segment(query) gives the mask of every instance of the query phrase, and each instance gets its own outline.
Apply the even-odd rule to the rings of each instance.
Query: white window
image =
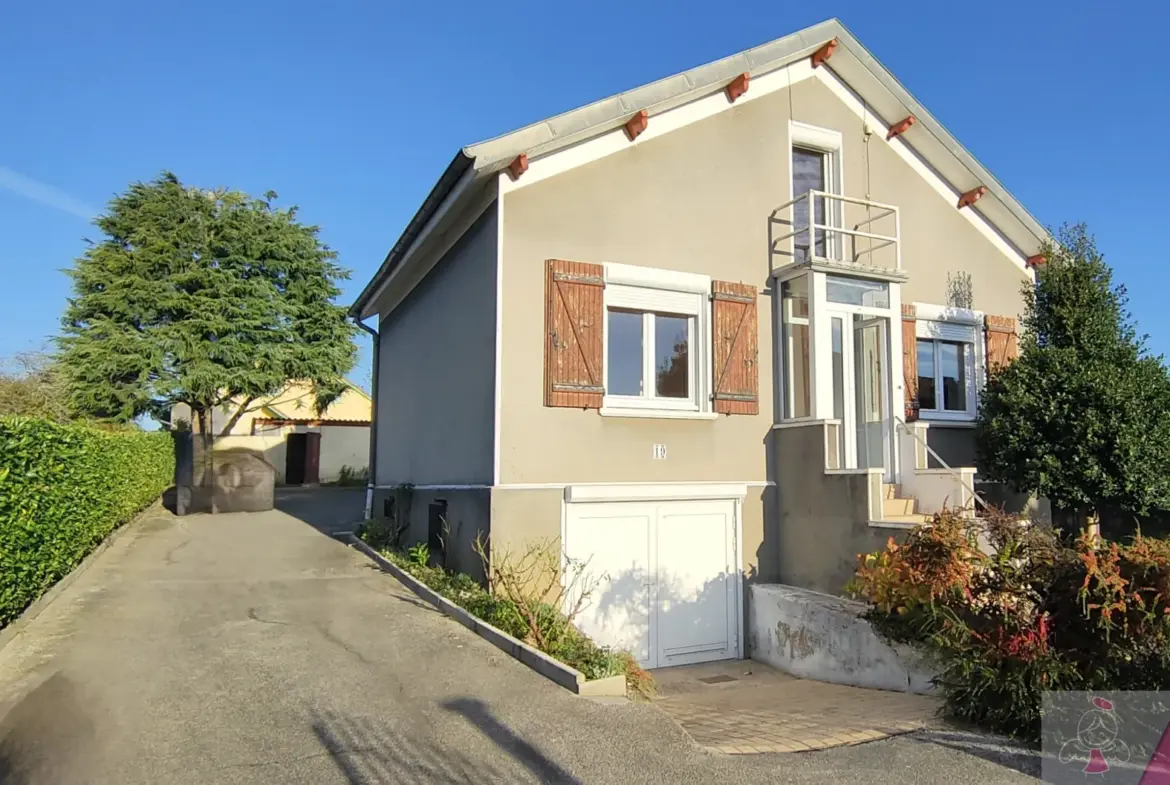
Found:
[[[917,304],[916,345],[919,414],[923,420],[973,420],[977,410],[977,394],[983,378],[984,362],[981,335],[982,314],[975,311]]]
[[[603,413],[642,413],[654,411],[680,414],[710,412],[708,389],[709,335],[707,295],[711,286],[709,277],[612,264],[606,266],[605,315],[605,395]]]
[[[791,121],[789,127],[790,153],[793,199],[812,191],[842,194],[842,136],[840,132]],[[806,262],[812,257],[842,259],[841,235],[816,228],[811,235],[807,229],[794,236],[793,243],[795,262]],[[793,205],[793,220],[796,227],[806,227],[812,224],[823,226],[838,227],[842,226],[841,202],[816,195],[808,200],[800,201]],[[810,202],[814,213],[809,216]]]

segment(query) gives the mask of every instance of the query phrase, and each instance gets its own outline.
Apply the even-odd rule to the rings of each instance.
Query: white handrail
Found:
[[[790,251],[781,250],[779,246],[784,241],[802,234],[813,235],[823,232],[826,240],[832,239],[839,243],[842,237],[854,238],[852,263],[857,263],[860,257],[893,245],[895,252],[894,270],[901,271],[901,257],[899,241],[900,218],[897,206],[815,189],[811,189],[772,210],[770,221],[792,227],[788,233],[772,238],[771,251],[794,256],[795,248]],[[815,200],[818,196],[825,200],[825,213],[830,212],[828,202],[855,204],[877,210],[878,214],[872,215],[856,223],[852,229],[816,221]],[[791,218],[780,217],[781,213],[802,201],[807,201],[808,216],[800,226]],[[895,234],[891,235],[861,230],[861,226],[868,226],[881,219],[893,217]],[[858,238],[878,243],[863,250],[858,250],[856,244]]]
[[[916,433],[909,426],[902,418],[894,416],[895,425],[916,440],[927,452],[931,456],[958,481],[961,486],[971,494],[973,499],[986,508],[991,507],[972,486],[967,485],[960,473],[954,469]]]

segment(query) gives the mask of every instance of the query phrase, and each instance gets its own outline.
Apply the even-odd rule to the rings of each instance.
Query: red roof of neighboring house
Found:
[[[308,426],[312,427],[329,426],[369,427],[371,423],[367,420],[340,420],[318,419],[270,418],[253,418],[252,423],[253,431],[259,426]]]

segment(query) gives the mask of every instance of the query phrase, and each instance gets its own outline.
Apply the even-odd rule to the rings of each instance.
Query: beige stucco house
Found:
[[[872,550],[944,505],[969,506],[976,486],[971,426],[987,366],[1013,357],[1021,288],[1031,282],[1046,231],[835,19],[753,49],[460,150],[353,307],[359,321],[377,316],[375,451],[370,513],[393,515],[393,488],[410,483],[413,536],[424,540],[446,521],[446,559],[459,570],[477,568],[469,545],[477,532],[489,533],[493,553],[547,537],[605,579],[579,623],[599,640],[628,647],[650,667],[743,656],[745,582],[779,582],[839,594],[860,552]]]
[[[216,436],[215,449],[251,449],[260,453],[274,468],[277,483],[298,485],[336,482],[345,469],[352,475],[365,471],[368,463],[372,401],[369,395],[355,384],[349,383],[341,394],[323,411],[317,412],[312,384],[291,379],[282,390],[273,395],[247,402],[234,400],[213,411],[212,430]],[[188,422],[197,432],[198,426],[186,404],[179,404],[172,408],[171,423]],[[242,404],[246,407],[233,424],[232,419]]]

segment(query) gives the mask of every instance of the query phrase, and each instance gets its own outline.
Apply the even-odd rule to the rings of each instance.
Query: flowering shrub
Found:
[[[917,644],[931,654],[939,670],[937,680],[951,714],[1003,733],[1038,738],[1041,692],[1052,689],[1101,690],[1152,690],[1170,687],[1170,542],[1138,535],[1125,545],[1085,534],[1075,539],[1063,538],[1046,526],[999,514],[975,521],[946,510],[912,532],[903,545],[890,541],[884,551],[862,555],[849,591],[872,604],[868,617],[878,631],[892,640]]]

